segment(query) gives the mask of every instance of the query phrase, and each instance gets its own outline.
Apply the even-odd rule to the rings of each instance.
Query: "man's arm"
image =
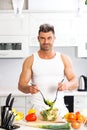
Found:
[[[31,56],[26,59],[25,60],[23,64],[22,71],[20,75],[19,81],[18,84],[18,89],[23,92],[25,93],[29,93],[30,91],[29,92],[29,87],[28,82],[30,81],[32,73],[32,69],[31,69],[33,61],[33,56]]]
[[[60,91],[67,90],[73,90],[77,88],[78,86],[78,80],[74,71],[71,59],[67,56],[62,54],[61,56],[64,64],[64,73],[68,81],[63,83],[60,83],[58,84],[59,88]]]

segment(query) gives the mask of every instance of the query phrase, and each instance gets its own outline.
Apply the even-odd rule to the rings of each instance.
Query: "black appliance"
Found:
[[[65,104],[69,111],[70,112],[74,112],[74,96],[64,96],[64,100]]]

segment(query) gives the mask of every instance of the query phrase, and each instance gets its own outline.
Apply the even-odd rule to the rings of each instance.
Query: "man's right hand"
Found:
[[[37,85],[33,85],[29,87],[29,90],[31,94],[35,94],[39,92],[38,86]]]

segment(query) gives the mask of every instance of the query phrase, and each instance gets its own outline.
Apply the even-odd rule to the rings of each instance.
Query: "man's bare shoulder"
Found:
[[[62,59],[66,60],[70,60],[71,58],[67,55],[62,53],[61,56]]]
[[[32,65],[33,63],[34,58],[33,54],[29,56],[24,60],[24,65]]]
[[[72,64],[71,58],[67,55],[65,54],[61,54],[61,58],[62,58],[64,64]]]

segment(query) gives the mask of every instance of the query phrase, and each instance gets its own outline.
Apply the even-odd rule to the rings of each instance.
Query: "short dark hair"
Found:
[[[40,25],[39,29],[38,34],[40,34],[40,32],[47,32],[52,31],[53,34],[55,34],[54,27],[53,25],[47,24],[43,24],[41,25]]]

